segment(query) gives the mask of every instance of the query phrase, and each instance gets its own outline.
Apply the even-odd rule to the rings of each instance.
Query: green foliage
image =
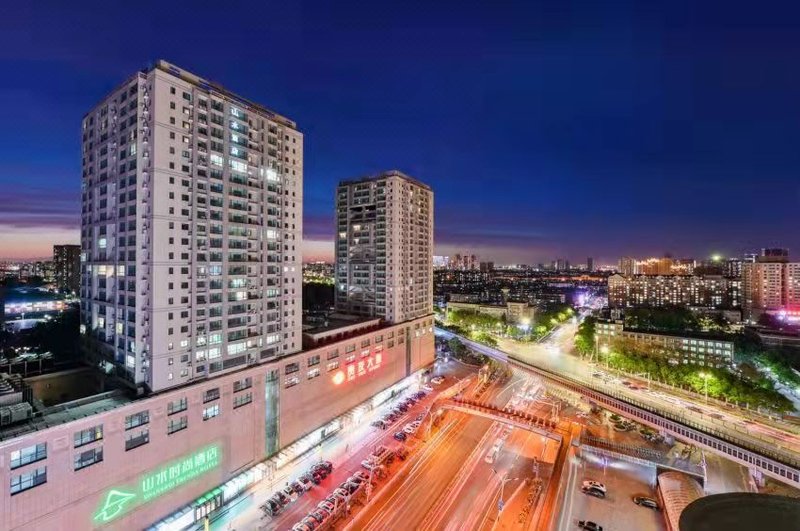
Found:
[[[748,404],[752,407],[762,407],[780,412],[793,411],[792,402],[775,390],[770,380],[759,375],[751,375],[750,379],[722,369],[681,364],[671,365],[663,355],[653,356],[641,351],[625,342],[618,342],[610,353],[603,358],[612,367],[628,373],[649,373],[651,379],[663,382],[673,386],[687,388],[699,394],[705,394],[707,388],[708,396],[741,404]]]
[[[589,355],[594,351],[595,345],[595,340],[596,318],[590,316],[583,320],[583,321],[579,326],[575,338],[575,345],[578,352],[583,355]]]
[[[639,308],[627,310],[625,316],[625,326],[628,328],[644,330],[681,331],[697,331],[702,329],[702,325],[697,315],[689,309],[682,307],[667,307],[663,308]]]
[[[480,332],[476,334],[475,333],[473,339],[478,342],[482,343],[493,348],[497,348],[498,344],[495,338],[486,332]]]
[[[505,323],[502,319],[486,314],[464,310],[449,310],[447,316],[447,322],[462,328],[480,331],[500,331]]]

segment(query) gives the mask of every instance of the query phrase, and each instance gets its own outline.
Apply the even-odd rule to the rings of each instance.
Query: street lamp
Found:
[[[705,398],[705,402],[708,403],[708,380],[714,376],[706,372],[701,372],[697,375],[704,380],[704,384]]]

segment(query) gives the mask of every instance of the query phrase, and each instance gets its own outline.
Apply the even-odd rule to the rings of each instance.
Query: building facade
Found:
[[[680,306],[711,309],[733,309],[741,307],[741,280],[719,275],[639,275],[625,276],[617,274],[608,277],[608,292],[609,308],[620,308]]]
[[[303,137],[293,121],[161,60],[152,68],[139,72],[115,90],[84,117],[82,129],[83,162],[81,248],[82,255],[81,318],[92,356],[134,385],[154,392],[172,388],[298,351],[301,347],[301,274]]]
[[[789,262],[788,251],[781,249],[764,249],[755,262],[746,262],[742,264],[743,297],[743,307],[745,320],[751,323],[756,323],[762,315],[766,314],[792,322],[800,322],[800,262]]]
[[[54,275],[56,284],[59,289],[66,289],[73,292],[78,292],[80,288],[81,268],[80,270],[81,245],[54,245],[53,252],[53,259]]]
[[[380,317],[391,323],[398,323],[433,313],[433,193],[430,187],[398,171],[390,171],[373,177],[340,183],[337,190],[336,207],[337,215],[335,305],[337,312],[368,317]]]
[[[596,325],[596,331],[598,346],[608,346],[620,341],[630,342],[634,345],[646,347],[651,353],[660,354],[668,357],[670,363],[677,364],[688,364],[712,367],[722,367],[729,366],[733,363],[734,349],[733,341],[726,339],[704,335],[680,334],[668,334],[649,331],[629,330],[625,329],[622,321],[615,321],[599,321]]]
[[[333,341],[295,355],[227,373],[219,377],[139,399],[101,395],[93,401],[83,400],[20,424],[0,429],[0,529],[30,530],[55,529],[144,529],[190,503],[197,510],[192,501],[211,491],[223,504],[239,493],[217,488],[273,455],[279,457],[266,462],[271,474],[285,461],[317,447],[322,439],[359,421],[357,415],[342,415],[356,407],[369,410],[390,396],[382,391],[433,363],[434,348],[433,317],[426,317]]]

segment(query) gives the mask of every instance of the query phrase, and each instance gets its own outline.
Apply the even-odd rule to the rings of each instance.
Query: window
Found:
[[[14,469],[24,465],[44,459],[47,457],[47,443],[40,443],[35,445],[30,446],[11,452],[10,468]]]
[[[310,380],[320,376],[320,370],[319,368],[316,368],[309,370],[307,374],[307,378]]]
[[[74,456],[74,470],[79,470],[103,461],[103,451],[102,447],[98,447],[79,453]]]
[[[299,363],[295,362],[296,363],[291,363],[286,365],[285,368],[285,374],[288,375],[299,371]]]
[[[126,434],[125,448],[127,452],[128,451],[143,445],[149,443],[149,429],[145,428],[144,429],[135,431],[130,433]]]
[[[328,353],[327,358],[329,360],[331,360],[337,358],[339,355],[338,349],[337,349]]]
[[[233,403],[233,408],[235,409],[250,403],[252,402],[252,393],[248,392],[243,394],[235,396]]]
[[[74,433],[74,447],[76,448],[85,445],[103,438],[103,426],[102,424]]]
[[[167,411],[168,415],[172,415],[176,413],[181,412],[186,410],[188,406],[188,402],[186,396],[177,400],[172,401],[168,404]]]
[[[149,412],[150,411],[147,410],[134,414],[126,416],[125,423],[125,429],[128,430],[149,423]]]
[[[285,383],[285,388],[289,388],[299,384],[299,378],[295,376],[291,377],[286,378]]]
[[[248,377],[241,380],[234,381],[233,388],[234,393],[236,393],[252,387],[252,377]]]
[[[12,476],[10,483],[10,491],[11,495],[30,489],[47,482],[47,476],[46,467],[42,467],[32,471],[16,476]]]
[[[334,370],[338,368],[339,366],[339,364],[338,359],[337,361],[329,362],[327,365],[327,371],[329,372]]]
[[[218,399],[220,396],[220,392],[219,388],[213,388],[205,391],[203,398],[204,403],[214,400]]]
[[[308,358],[307,363],[308,367],[312,367],[320,364],[320,357],[319,355],[315,355]]]
[[[219,404],[215,404],[203,410],[203,420],[205,421],[210,419],[219,415]]]
[[[346,353],[349,353],[355,351],[355,344],[353,344],[346,347]]]
[[[169,420],[167,428],[167,434],[169,435],[187,428],[188,424],[188,416],[185,415],[178,418],[174,418]]]

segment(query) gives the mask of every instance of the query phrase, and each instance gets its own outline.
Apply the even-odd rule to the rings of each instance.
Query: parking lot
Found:
[[[566,485],[565,502],[562,509],[565,513],[560,529],[564,530],[577,529],[577,520],[589,520],[600,524],[604,531],[661,531],[667,529],[661,512],[636,505],[632,500],[636,496],[645,496],[656,499],[655,482],[655,467],[644,466],[600,456],[587,452],[582,452],[582,460],[570,463],[570,478]],[[581,490],[581,485],[584,480],[593,480],[603,483],[607,490],[605,498],[599,498],[584,494]]]

